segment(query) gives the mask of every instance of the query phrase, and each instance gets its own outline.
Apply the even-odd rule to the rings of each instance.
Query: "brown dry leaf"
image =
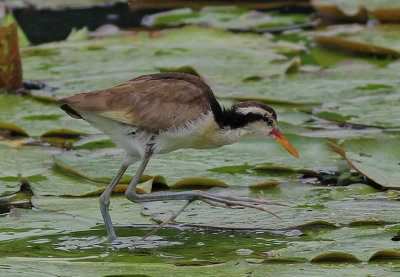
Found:
[[[366,23],[368,20],[368,13],[366,9],[364,8],[359,8],[358,12],[354,15],[350,15],[346,14],[338,7],[334,5],[321,5],[313,4],[313,5],[317,12],[317,15],[323,19],[325,21],[327,21],[331,23],[335,22],[336,23]]]
[[[16,22],[4,27],[0,27],[0,89],[3,89],[7,91],[15,91],[19,89],[23,88],[22,77],[22,73],[21,60],[19,51],[18,40],[18,27]]]
[[[376,9],[370,12],[373,16],[381,22],[386,22],[384,23],[391,22],[400,22],[400,8],[383,8],[379,9]]]
[[[372,44],[359,42],[335,36],[315,35],[314,37],[315,41],[324,46],[337,49],[344,50],[360,54],[368,54],[383,57],[391,57],[396,58],[400,57],[400,51],[395,50],[390,48],[380,46]]]

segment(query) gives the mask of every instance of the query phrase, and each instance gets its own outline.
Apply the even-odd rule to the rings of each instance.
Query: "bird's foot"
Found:
[[[224,196],[218,194],[214,194],[203,192],[200,196],[198,200],[202,201],[210,205],[215,207],[228,208],[230,209],[235,206],[251,208],[263,211],[268,213],[278,218],[280,218],[279,216],[265,208],[255,204],[275,205],[282,206],[287,206],[287,205],[279,203],[269,201],[261,199],[257,199],[248,197],[244,197]],[[183,207],[166,220],[144,237],[141,239],[144,240],[148,237],[156,232],[171,222],[183,212],[194,200],[187,200]]]

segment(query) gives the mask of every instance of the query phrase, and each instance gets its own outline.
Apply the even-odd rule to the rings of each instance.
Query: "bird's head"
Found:
[[[241,128],[243,128],[254,136],[264,138],[269,137],[275,140],[279,143],[290,153],[294,156],[298,158],[299,156],[295,148],[280,131],[278,127],[277,116],[275,111],[270,107],[261,102],[255,101],[248,101],[235,104],[232,110],[238,115],[239,121],[243,121],[238,123],[242,125]]]

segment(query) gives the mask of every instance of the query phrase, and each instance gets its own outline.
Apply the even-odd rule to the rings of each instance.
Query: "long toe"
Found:
[[[280,218],[278,215],[265,208],[261,206],[249,203],[266,204],[282,206],[288,206],[283,204],[272,202],[266,201],[261,199],[257,199],[246,197],[241,197],[223,196],[216,194],[205,193],[203,196],[202,201],[211,205],[224,208],[230,208],[236,206],[240,207],[245,207],[260,210],[268,213],[278,218]]]

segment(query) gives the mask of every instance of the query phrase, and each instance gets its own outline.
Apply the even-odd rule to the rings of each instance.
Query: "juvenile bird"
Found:
[[[169,219],[160,225],[156,230],[175,218],[191,203],[195,200],[200,200],[214,206],[228,208],[239,206],[253,208],[272,213],[266,209],[254,204],[280,204],[260,199],[241,197],[226,196],[200,191],[168,192],[159,192],[140,195],[136,193],[136,187],[150,158],[157,153],[166,153],[183,148],[207,149],[220,147],[245,138],[271,138],[282,144],[293,156],[298,157],[298,153],[278,129],[277,116],[272,108],[260,102],[252,101],[238,103],[229,109],[221,108],[209,86],[196,76],[183,73],[162,73],[144,75],[112,88],[86,93],[81,93],[60,100],[61,108],[69,115],[74,118],[83,119],[108,135],[121,148],[125,150],[125,154],[122,165],[117,174],[100,197],[100,208],[109,238],[115,240],[116,236],[109,213],[110,195],[129,166],[139,160],[142,160],[125,194],[130,201],[137,203],[152,201],[173,200],[186,200],[185,205]]]

